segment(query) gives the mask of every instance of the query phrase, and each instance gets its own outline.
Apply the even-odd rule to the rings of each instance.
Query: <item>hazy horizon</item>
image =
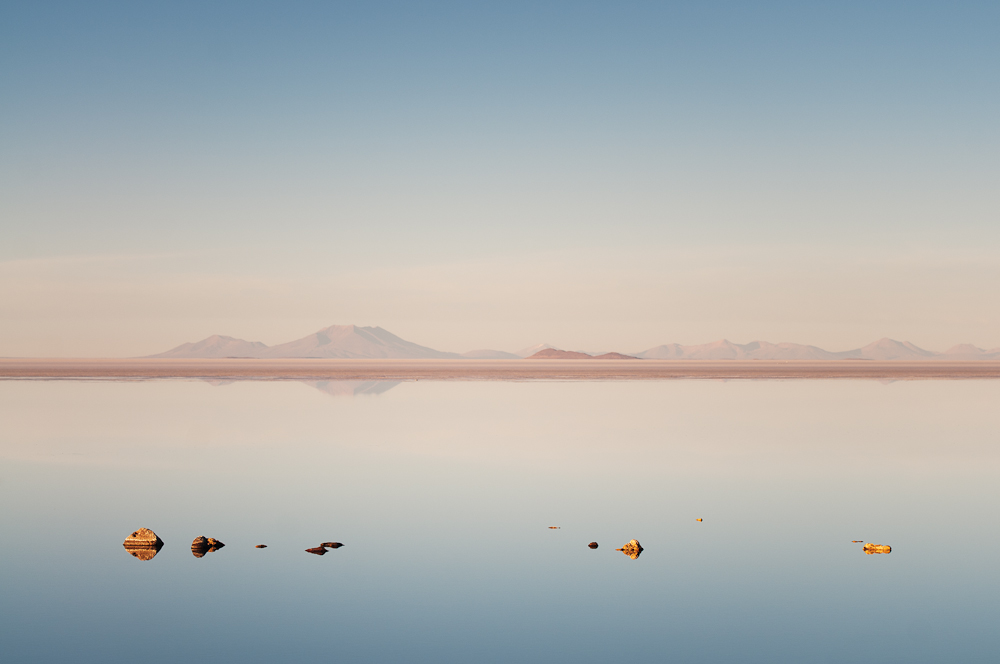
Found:
[[[882,3],[713,5],[571,3],[295,5],[248,3],[145,5],[55,3],[7,4],[0,12],[0,80],[6,93],[0,117],[0,356],[141,356],[216,333],[275,344],[337,322],[380,326],[418,344],[442,349],[519,348],[546,341],[570,349],[639,349],[670,342],[694,344],[714,339],[791,341],[829,348],[856,348],[884,336],[939,350],[961,343],[1000,347],[996,283],[1000,283],[1000,124],[1000,8],[991,4]]]

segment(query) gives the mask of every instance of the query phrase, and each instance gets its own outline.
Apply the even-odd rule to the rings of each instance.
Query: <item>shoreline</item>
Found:
[[[683,379],[854,379],[903,380],[926,379],[1000,379],[1000,361],[915,361],[828,360],[824,361],[702,360],[431,360],[383,359],[83,359],[58,358],[0,358],[0,380],[35,379],[111,379],[134,380],[157,379],[312,380],[459,380],[481,381],[502,380],[658,380]]]

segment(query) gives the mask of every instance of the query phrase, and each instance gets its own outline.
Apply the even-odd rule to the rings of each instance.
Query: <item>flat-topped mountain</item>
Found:
[[[639,358],[614,352],[597,355],[591,355],[587,353],[572,351],[566,351],[553,348],[545,348],[525,359],[625,359],[639,359]]]

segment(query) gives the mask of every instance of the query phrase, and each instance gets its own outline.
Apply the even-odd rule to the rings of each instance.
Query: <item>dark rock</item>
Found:
[[[304,551],[317,555],[323,555],[327,552],[326,548],[321,546],[319,547],[309,548]]]
[[[588,545],[589,548],[593,549],[597,549],[599,545],[598,544],[597,542],[590,542]]]
[[[336,549],[345,546],[341,543],[337,542],[324,542],[319,546],[332,549]]]

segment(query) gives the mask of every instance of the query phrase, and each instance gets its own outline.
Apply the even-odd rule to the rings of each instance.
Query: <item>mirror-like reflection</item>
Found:
[[[124,548],[134,557],[140,560],[147,561],[155,557],[163,546],[163,542],[152,530],[145,528],[140,528],[128,536],[123,543]]]
[[[224,547],[224,543],[214,538],[199,536],[192,541],[191,549],[193,557],[202,558],[207,553],[214,552]]]
[[[636,539],[632,539],[621,548],[615,550],[620,551],[634,560],[638,558],[644,549]]]
[[[81,661],[116,661],[123,642],[142,643],[147,664],[200,658],[209,650],[221,662],[309,660],[337,655],[362,661],[452,664],[482,661],[605,663],[623,653],[681,664],[833,664],[865,657],[919,664],[993,661],[1000,644],[993,617],[1000,608],[1000,577],[993,553],[1000,544],[1000,421],[996,417],[1000,381],[817,381],[531,382],[403,382],[375,398],[331,398],[295,381],[241,381],[218,388],[196,381],[0,382],[0,531],[12,542],[47,541],[55,531],[75,544],[73,558],[57,547],[1,547],[0,638],[4,662],[58,662],[71,642]],[[226,535],[226,555],[195,562],[184,548],[128,548],[129,558],[156,558],[156,566],[124,560],[116,547],[137,525],[157,525],[146,541],[192,542],[194,532]],[[858,612],[858,597],[876,591],[893,603],[890,611]],[[858,534],[899,555],[858,555]],[[225,602],[225,611],[191,611],[192,596]],[[810,555],[773,555],[783,541]],[[122,597],[156,597],[137,612]],[[306,546],[323,549],[330,560],[301,555]],[[655,553],[632,565],[632,555],[646,546]],[[628,596],[629,611],[605,610]],[[634,552],[621,545],[641,535]],[[978,542],[956,551],[954,540]]]

